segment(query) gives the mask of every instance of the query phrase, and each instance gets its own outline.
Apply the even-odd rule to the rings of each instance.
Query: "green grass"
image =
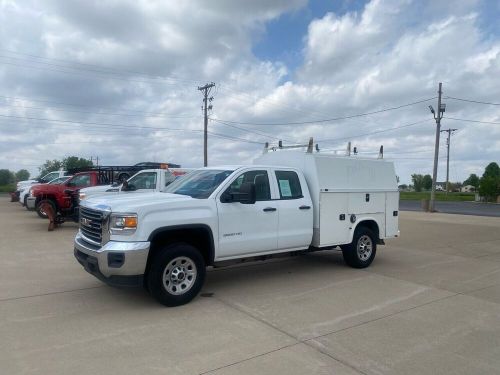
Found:
[[[474,201],[475,197],[475,193],[467,193],[451,192],[446,196],[446,192],[436,192],[436,201]],[[400,192],[400,200],[413,200],[430,199],[430,192]]]
[[[6,193],[11,192],[15,190],[15,185],[13,184],[9,184],[7,185],[0,185],[0,194],[1,192]]]

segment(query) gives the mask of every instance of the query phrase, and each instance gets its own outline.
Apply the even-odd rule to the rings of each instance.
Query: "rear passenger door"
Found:
[[[279,195],[279,199],[276,201],[279,215],[278,221],[278,249],[304,248],[310,245],[313,233],[313,210],[311,198],[304,177],[293,170],[277,169],[273,173]]]

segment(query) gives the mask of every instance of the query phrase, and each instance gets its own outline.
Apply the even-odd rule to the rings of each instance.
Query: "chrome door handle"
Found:
[[[277,210],[276,208],[272,207],[267,207],[262,210],[265,212],[272,212]]]

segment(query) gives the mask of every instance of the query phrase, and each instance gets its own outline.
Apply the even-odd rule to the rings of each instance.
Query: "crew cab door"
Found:
[[[278,249],[283,249],[306,248],[311,244],[313,233],[313,207],[311,198],[304,177],[293,170],[280,169],[276,169],[273,173],[279,196],[279,200],[275,201],[279,213],[278,236]]]
[[[217,205],[219,224],[219,253],[217,258],[221,259],[255,254],[277,250],[278,217],[277,204],[272,199],[275,192],[271,192],[270,175],[270,170],[262,169],[248,170],[238,175],[231,181],[229,186],[217,197]],[[245,204],[238,202],[224,202],[224,197],[233,193],[237,193],[242,184],[250,182],[255,184],[256,200],[255,204]]]

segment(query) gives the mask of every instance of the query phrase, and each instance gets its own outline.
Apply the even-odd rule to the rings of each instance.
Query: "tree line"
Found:
[[[61,170],[66,170],[93,166],[92,161],[75,156],[70,156],[60,160],[55,159],[53,160],[46,160],[46,162],[38,168],[40,172],[39,175],[41,177],[53,171]],[[22,169],[16,172],[11,171],[7,169],[0,169],[0,186],[13,184],[18,181],[27,180],[30,178],[30,173],[26,169]]]
[[[480,195],[488,201],[495,201],[500,194],[500,166],[495,162],[491,162],[486,167],[481,178],[475,174],[471,174],[463,183],[463,185],[472,185]],[[418,192],[425,190],[430,190],[432,187],[432,177],[428,174],[424,175],[420,174],[412,174],[411,176],[414,190]],[[454,185],[451,182],[450,185]]]

